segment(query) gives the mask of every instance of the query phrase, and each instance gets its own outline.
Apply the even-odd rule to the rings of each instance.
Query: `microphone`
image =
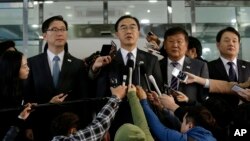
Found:
[[[127,75],[123,75],[122,87],[123,86],[125,86],[126,85]]]
[[[149,75],[149,79],[150,81],[154,86],[159,96],[161,96],[162,95],[159,89],[153,76],[151,75]]]
[[[132,78],[134,65],[134,61],[132,59],[128,59],[127,64],[128,69],[129,67],[129,76],[128,74],[129,78],[128,85],[131,85],[132,83]]]
[[[141,62],[143,62],[143,63],[141,63],[141,71],[144,75],[144,76],[146,83],[148,91],[151,92],[152,91],[150,85],[148,78],[147,72],[146,71],[144,62],[142,60]]]
[[[141,61],[137,62],[138,69],[137,67],[138,71],[138,85],[141,86],[141,84],[140,81],[141,83],[140,74],[141,71],[140,66],[145,64],[144,63],[143,61]]]

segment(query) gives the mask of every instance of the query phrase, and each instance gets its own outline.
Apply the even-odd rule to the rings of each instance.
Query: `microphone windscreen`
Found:
[[[127,67],[135,68],[134,67],[134,61],[132,59],[128,59],[127,63]]]

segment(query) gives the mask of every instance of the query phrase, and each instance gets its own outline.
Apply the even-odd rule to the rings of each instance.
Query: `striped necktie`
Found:
[[[176,78],[176,77],[172,75],[171,81],[171,85],[170,86],[173,90],[177,90],[178,82],[178,78]],[[173,62],[170,64],[174,67],[176,67],[178,64],[178,62]]]

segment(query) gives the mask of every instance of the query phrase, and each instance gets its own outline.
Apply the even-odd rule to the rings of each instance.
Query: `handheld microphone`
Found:
[[[127,75],[123,75],[122,87],[123,86],[125,86],[126,85]]]
[[[129,78],[128,85],[131,85],[132,83],[132,77],[133,73],[134,61],[132,59],[128,59],[127,64],[128,69],[129,67],[129,76],[128,74]]]
[[[138,85],[141,86],[141,81],[140,74],[141,70],[140,66],[145,64],[144,63],[143,61],[141,61],[137,62],[138,69],[137,67],[138,71]]]
[[[151,92],[152,91],[150,85],[148,78],[148,75],[146,71],[144,62],[142,60],[143,64],[141,64],[141,72],[143,73],[146,83],[148,91],[149,92]]]
[[[152,83],[156,90],[159,96],[161,96],[162,95],[159,89],[153,76],[151,75],[149,75],[149,79],[151,83]]]

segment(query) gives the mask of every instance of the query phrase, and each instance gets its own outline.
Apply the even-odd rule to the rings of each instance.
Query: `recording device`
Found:
[[[118,86],[118,82],[117,78],[110,78],[110,86],[115,88],[116,87]]]
[[[124,87],[126,85],[127,75],[123,75],[123,79],[122,84]]]
[[[141,82],[140,84],[141,80],[140,76],[141,70],[141,65],[144,65],[144,62],[143,61],[139,61],[138,63],[137,61],[137,64],[138,68],[137,66],[138,72],[138,85],[141,86]]]
[[[235,84],[235,86],[234,84],[232,88],[231,89],[232,91],[237,92],[245,90],[239,86]]]
[[[111,44],[103,44],[100,54],[101,56],[105,56],[110,55],[112,59],[113,58],[114,58],[116,54],[117,50],[117,47],[114,41],[112,40],[111,39]]]
[[[128,74],[129,78],[128,85],[131,85],[132,83],[132,78],[134,65],[134,61],[132,59],[128,59],[127,62],[127,66],[129,70],[129,76]]]
[[[142,63],[140,69],[141,67],[141,72],[144,76],[146,83],[148,92],[151,92],[152,91],[150,85],[148,78],[148,74],[147,74],[144,62],[142,60],[143,64]]]
[[[164,85],[164,93],[168,94],[169,96],[171,94],[173,96],[178,96],[179,94],[176,90],[172,89],[169,85],[165,84]]]
[[[178,69],[176,68],[174,68],[172,72],[172,75],[180,80],[180,81],[185,82],[186,82],[188,78],[187,74],[186,74]]]
[[[149,79],[151,83],[152,83],[156,90],[156,91],[160,97],[162,95],[159,89],[153,76],[151,75],[149,75]]]

